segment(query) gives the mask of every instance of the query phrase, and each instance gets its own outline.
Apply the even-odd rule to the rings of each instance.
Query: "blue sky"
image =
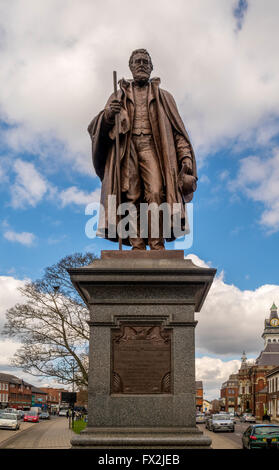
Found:
[[[237,368],[244,348],[251,357],[256,357],[262,346],[261,334],[264,320],[273,301],[279,305],[278,258],[279,226],[279,94],[278,90],[279,68],[277,55],[279,6],[277,0],[270,0],[267,10],[262,1],[214,0],[173,1],[133,2],[124,1],[121,12],[112,0],[102,2],[53,0],[44,3],[34,1],[27,15],[23,0],[0,5],[0,48],[1,66],[0,89],[0,271],[0,295],[2,302],[0,325],[4,322],[6,308],[12,305],[16,297],[15,288],[25,279],[35,279],[41,276],[45,267],[72,253],[89,251],[99,254],[101,249],[116,249],[116,245],[101,239],[88,239],[85,234],[85,225],[89,217],[85,215],[85,204],[99,200],[100,183],[93,171],[91,159],[91,145],[86,126],[103,107],[112,90],[112,71],[116,69],[119,77],[129,77],[128,60],[132,49],[144,47],[150,51],[154,67],[153,76],[160,76],[163,87],[173,94],[196,152],[199,180],[194,199],[194,245],[184,253],[193,256],[197,263],[204,263],[218,269],[218,278],[198,319],[197,340],[198,374],[207,383],[213,397],[222,381]],[[7,356],[3,353],[2,369],[9,370]],[[208,378],[208,370],[216,378],[212,382]],[[231,328],[228,319],[238,326]]]

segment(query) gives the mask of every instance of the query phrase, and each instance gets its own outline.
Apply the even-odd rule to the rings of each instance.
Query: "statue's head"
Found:
[[[153,69],[151,58],[147,50],[143,49],[137,49],[132,52],[130,57],[129,64],[130,69],[132,73],[134,80],[141,82],[148,81],[150,76]]]

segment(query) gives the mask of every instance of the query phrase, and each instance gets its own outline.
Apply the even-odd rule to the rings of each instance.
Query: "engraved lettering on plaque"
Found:
[[[112,358],[111,393],[134,394],[142,394],[171,393],[171,331],[160,326],[143,326],[123,325],[120,329],[112,331]]]

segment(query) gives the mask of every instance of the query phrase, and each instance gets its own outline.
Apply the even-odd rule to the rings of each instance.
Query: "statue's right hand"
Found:
[[[108,118],[108,119],[112,120],[113,119],[115,115],[119,113],[121,109],[121,102],[117,99],[113,99],[115,100],[112,100],[106,109],[106,114]]]

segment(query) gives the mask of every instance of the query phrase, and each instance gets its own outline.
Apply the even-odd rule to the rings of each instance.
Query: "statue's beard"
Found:
[[[133,73],[133,77],[135,82],[141,84],[147,83],[149,79],[150,75],[151,74],[147,71],[139,70],[141,71],[136,71]]]

